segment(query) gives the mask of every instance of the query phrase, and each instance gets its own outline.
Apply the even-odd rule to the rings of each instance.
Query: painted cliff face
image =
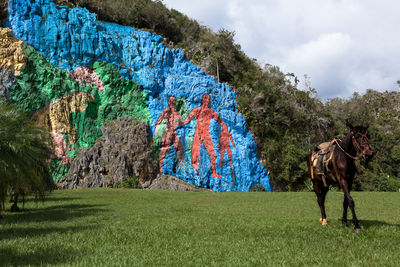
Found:
[[[54,135],[59,145],[59,155],[67,153],[72,159],[79,148],[91,147],[101,134],[100,127],[104,122],[121,117],[139,118],[149,124],[151,134],[154,138],[155,150],[158,154],[161,172],[168,174],[172,174],[190,183],[217,191],[241,190],[246,191],[254,184],[261,184],[271,191],[267,172],[262,166],[256,156],[256,147],[251,134],[246,129],[244,117],[238,113],[235,93],[225,84],[220,84],[184,58],[183,51],[177,49],[171,50],[161,43],[161,37],[135,28],[97,21],[96,16],[85,9],[57,6],[50,0],[9,0],[9,19],[7,23],[14,35],[35,49],[27,49],[28,64],[21,72],[22,78],[18,78],[17,84],[10,91],[10,98],[24,109],[33,113],[43,108],[53,101],[59,101],[69,95],[81,92],[92,96],[90,101],[82,101],[82,108],[68,114],[69,126],[57,126]],[[68,159],[62,155],[56,164],[67,166]],[[66,142],[60,142],[60,133]],[[59,123],[67,120],[65,115]],[[27,79],[30,74],[31,80]]]
[[[44,127],[47,131],[51,133],[55,147],[55,157],[62,159],[58,164],[67,164],[71,162],[71,157],[65,152],[70,151],[75,149],[66,144],[68,143],[72,145],[76,143],[77,137],[76,129],[72,126],[69,120],[70,115],[75,112],[84,112],[88,106],[88,102],[94,101],[94,96],[83,92],[77,92],[60,98],[39,110],[32,116],[32,120],[38,125]],[[64,136],[65,136],[70,140],[66,141]]]
[[[104,85],[102,81],[98,75],[94,70],[89,68],[85,66],[83,66],[75,69],[72,74],[70,73],[69,73],[71,77],[81,85],[86,85],[86,84],[93,88],[93,84],[101,93],[105,91]]]
[[[11,32],[11,30],[7,28],[0,28],[0,68],[11,69],[14,71],[14,76],[19,76],[21,70],[25,68],[26,62],[27,57],[23,51],[23,42],[15,37]]]
[[[219,145],[218,147],[221,151],[219,167],[222,167],[224,152],[226,150],[229,157],[231,167],[233,167],[231,150],[229,144],[229,139],[231,140],[234,147],[234,143],[232,137],[227,129],[227,125],[223,123],[221,119],[215,111],[209,108],[210,96],[207,94],[203,94],[201,106],[192,110],[185,120],[182,120],[180,113],[176,110],[175,103],[175,97],[168,97],[168,107],[163,110],[157,121],[156,125],[155,136],[157,136],[158,127],[163,120],[165,120],[166,127],[162,136],[159,158],[160,172],[161,174],[163,171],[163,164],[171,145],[174,148],[177,154],[180,166],[182,167],[183,156],[182,155],[183,145],[177,133],[177,128],[190,122],[195,119],[196,123],[191,152],[192,166],[194,170],[198,171],[200,167],[200,161],[199,163],[201,145],[203,145],[209,157],[210,161],[211,176],[214,178],[221,178],[223,177],[216,172],[216,154],[209,130],[211,121],[213,119],[221,125],[223,130],[220,135]]]

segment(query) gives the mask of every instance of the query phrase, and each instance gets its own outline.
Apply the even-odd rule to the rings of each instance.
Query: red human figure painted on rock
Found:
[[[169,107],[165,108],[159,117],[156,123],[155,136],[157,136],[159,124],[165,119],[166,124],[166,128],[163,134],[161,142],[161,149],[159,155],[159,159],[160,173],[162,173],[163,163],[171,145],[175,148],[178,158],[179,162],[181,163],[183,159],[183,152],[181,144],[179,138],[177,134],[176,128],[181,124],[182,120],[180,113],[176,110],[175,103],[176,102],[175,97],[168,97],[168,103]]]
[[[210,97],[208,94],[204,94],[202,98],[202,102],[201,106],[194,109],[183,122],[182,124],[188,124],[192,119],[196,118],[196,128],[193,141],[192,152],[192,165],[195,170],[198,170],[200,152],[201,144],[202,143],[207,151],[210,158],[211,164],[212,177],[217,178],[222,178],[216,171],[216,158],[213,143],[209,131],[209,127],[211,119],[214,118],[222,127],[223,123],[222,120],[215,111],[209,108]]]
[[[233,166],[232,158],[232,154],[230,146],[229,141],[230,140],[234,148],[235,146],[235,145],[232,137],[228,130],[228,128],[226,124],[225,125],[224,123],[222,132],[220,133],[219,140],[220,158],[220,162],[219,166],[221,167],[223,162],[223,159],[225,151],[227,152],[231,166]]]

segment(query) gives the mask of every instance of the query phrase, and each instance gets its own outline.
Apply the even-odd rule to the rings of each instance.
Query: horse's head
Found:
[[[365,126],[357,126],[353,127],[347,120],[346,122],[346,126],[350,129],[350,133],[353,145],[355,148],[358,154],[361,154],[366,161],[366,162],[370,161],[373,157],[373,151],[369,141],[369,137],[368,130],[369,125]]]

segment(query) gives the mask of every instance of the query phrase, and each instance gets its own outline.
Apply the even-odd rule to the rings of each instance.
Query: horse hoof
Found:
[[[322,223],[322,218],[321,218],[317,221],[320,223]]]
[[[323,219],[322,224],[324,226],[328,225],[327,220],[325,219]]]
[[[360,233],[361,231],[361,229],[360,228],[356,228],[353,230],[357,233]]]

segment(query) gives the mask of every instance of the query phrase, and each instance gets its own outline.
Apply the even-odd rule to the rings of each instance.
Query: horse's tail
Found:
[[[307,165],[309,173],[311,177],[311,179],[314,179],[314,175],[312,163],[312,152],[306,156],[305,160],[307,161]]]

